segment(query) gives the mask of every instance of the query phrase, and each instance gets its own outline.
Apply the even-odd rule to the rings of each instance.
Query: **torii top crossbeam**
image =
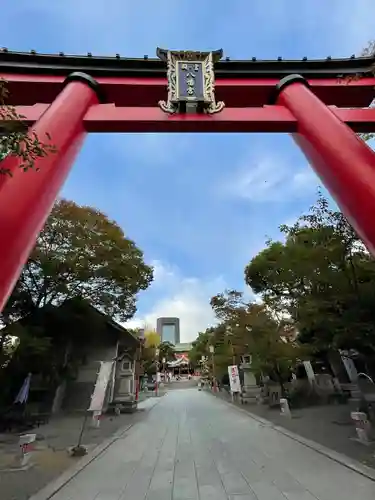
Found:
[[[279,107],[270,106],[276,86],[281,79],[292,74],[298,74],[306,78],[316,96],[327,105],[337,107],[338,116],[358,132],[367,132],[373,129],[372,116],[367,110],[359,112],[360,108],[368,107],[375,95],[374,56],[356,58],[313,60],[256,60],[222,60],[214,62],[215,76],[215,91],[217,100],[226,103],[223,112],[214,117],[200,116],[186,116],[183,123],[180,118],[166,116],[157,108],[157,103],[167,97],[167,81],[166,62],[158,58],[138,58],[110,57],[53,55],[4,51],[0,52],[0,78],[7,80],[10,93],[9,103],[19,107],[19,111],[25,118],[25,123],[32,124],[47,108],[42,104],[50,104],[60,92],[67,77],[77,71],[90,75],[99,84],[102,104],[88,112],[85,118],[85,129],[90,132],[148,132],[152,131],[169,132],[180,131],[223,132],[295,132],[297,125],[292,116]]]

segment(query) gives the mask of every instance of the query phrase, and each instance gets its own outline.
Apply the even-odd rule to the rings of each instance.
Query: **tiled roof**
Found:
[[[84,71],[93,76],[122,76],[163,77],[166,73],[166,63],[158,58],[151,58],[146,55],[142,58],[134,58],[124,57],[119,54],[104,57],[89,53],[85,55],[67,55],[62,52],[58,54],[40,54],[33,50],[29,52],[15,52],[3,47],[0,51],[0,74],[9,72],[65,75],[78,70]],[[233,77],[237,78],[266,77],[280,77],[290,74],[298,73],[307,76],[319,78],[335,77],[345,75],[360,75],[369,74],[373,69],[375,62],[375,56],[357,57],[353,55],[349,58],[335,59],[328,57],[316,60],[305,57],[300,60],[289,60],[279,57],[274,60],[258,60],[255,56],[245,60],[233,60],[229,57],[225,57],[215,64],[216,77],[221,78]]]
[[[180,343],[175,345],[175,351],[178,352],[186,352],[191,350],[192,346],[192,344],[190,343]]]

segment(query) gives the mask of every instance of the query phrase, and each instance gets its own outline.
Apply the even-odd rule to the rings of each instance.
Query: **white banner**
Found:
[[[303,363],[307,376],[308,380],[311,382],[315,380],[315,373],[314,373],[312,365],[310,361],[304,361]]]
[[[105,399],[108,384],[111,378],[112,370],[114,366],[114,361],[109,361],[107,362],[101,362],[101,364],[96,383],[93,393],[91,397],[91,402],[88,411],[102,411]]]
[[[357,373],[356,367],[352,359],[348,357],[342,356],[341,356],[343,363],[348,375],[350,382],[355,383],[357,382],[358,378],[358,371]]]
[[[238,366],[236,365],[231,365],[233,366],[228,366],[228,370],[230,386],[230,389],[232,393],[237,393],[241,392],[241,387],[239,375],[238,370]]]

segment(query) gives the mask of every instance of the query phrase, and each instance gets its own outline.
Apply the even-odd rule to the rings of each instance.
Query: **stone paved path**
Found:
[[[375,483],[264,425],[209,394],[192,389],[169,392],[150,413],[147,418],[133,427],[124,438],[117,441],[54,496],[53,500],[262,500],[337,500],[341,498],[357,498],[361,500],[373,500],[375,496]]]

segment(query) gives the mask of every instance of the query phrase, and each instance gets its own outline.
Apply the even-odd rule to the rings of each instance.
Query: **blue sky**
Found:
[[[182,134],[106,135],[89,136],[63,191],[63,195],[78,202],[95,206],[120,223],[126,234],[144,250],[147,261],[155,265],[155,281],[151,288],[140,295],[137,316],[132,324],[146,322],[153,326],[158,315],[179,316],[181,320],[182,341],[190,340],[213,321],[208,299],[226,287],[243,289],[243,267],[264,245],[265,237],[278,238],[278,225],[294,220],[314,202],[318,180],[288,135],[242,134],[215,135]],[[224,55],[236,59],[303,58],[345,57],[360,51],[375,34],[375,0],[215,0],[191,0],[187,2],[164,0],[59,0],[18,0],[1,3],[1,45],[13,50],[79,54],[113,55],[117,53],[130,57],[154,56],[156,47],[199,50],[224,49]]]

